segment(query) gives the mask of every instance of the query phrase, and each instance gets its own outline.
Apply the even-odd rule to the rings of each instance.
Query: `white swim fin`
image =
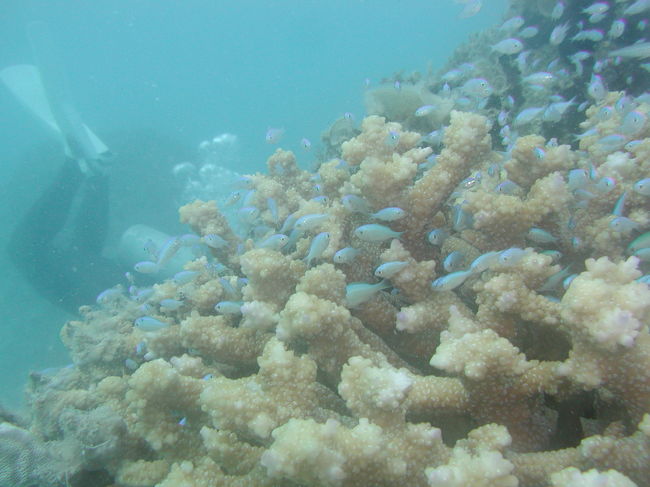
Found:
[[[20,103],[51,132],[62,140],[66,155],[77,160],[83,172],[90,172],[89,168],[103,170],[103,163],[111,156],[108,147],[84,124],[69,97],[64,73],[57,61],[46,25],[41,22],[29,24],[28,33],[39,67],[27,64],[10,66],[0,71],[0,79]]]

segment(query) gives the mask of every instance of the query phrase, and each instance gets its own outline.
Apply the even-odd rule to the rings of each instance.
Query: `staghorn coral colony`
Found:
[[[268,159],[268,171],[242,178],[236,228],[214,201],[196,201],[180,208],[180,218],[194,233],[173,238],[139,271],[155,272],[182,246],[204,249],[173,278],[123,291],[119,286],[100,295],[99,304],[82,308],[83,320],[68,322],[60,333],[75,363],[49,376],[34,374],[30,387],[33,434],[46,441],[38,450],[41,465],[73,451],[59,482],[127,487],[288,486],[642,486],[650,484],[650,264],[650,101],[645,44],[633,45],[645,27],[643,2],[513,2],[503,25],[478,36],[459,48],[440,74],[397,76],[366,92],[368,115],[357,128],[346,119],[324,134],[326,157],[314,172],[300,169],[293,153],[279,149]]]

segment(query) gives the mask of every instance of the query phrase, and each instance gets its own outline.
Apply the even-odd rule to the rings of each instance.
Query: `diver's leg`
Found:
[[[45,255],[49,254],[52,247],[52,241],[65,225],[73,199],[84,178],[75,160],[67,157],[55,179],[26,213],[13,231],[9,244],[9,252],[19,263],[26,264],[35,260],[41,262]]]
[[[83,191],[80,208],[77,214],[73,225],[74,239],[75,244],[83,248],[83,252],[88,255],[101,255],[102,250],[108,230],[109,214],[109,183],[108,176],[104,175],[96,175],[87,179]]]

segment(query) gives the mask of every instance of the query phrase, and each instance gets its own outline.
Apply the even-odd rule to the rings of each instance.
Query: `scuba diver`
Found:
[[[64,73],[59,62],[46,25],[40,21],[28,25],[28,37],[32,46],[36,63],[10,66],[0,70],[0,80],[16,99],[59,140],[63,147],[62,165],[53,180],[21,218],[11,234],[7,249],[11,259],[24,277],[40,294],[71,313],[76,313],[81,305],[94,303],[97,296],[101,291],[124,281],[125,272],[138,260],[144,260],[144,242],[150,239],[159,242],[164,241],[167,235],[144,225],[133,225],[123,235],[118,254],[121,260],[106,257],[102,252],[109,228],[109,174],[112,163],[112,155],[106,144],[85,125],[71,101]],[[138,218],[138,211],[131,211],[130,218]],[[119,223],[125,223],[127,219],[122,216]]]
[[[13,231],[8,246],[9,255],[23,276],[45,297],[69,311],[75,312],[81,304],[92,303],[98,291],[119,281],[124,274],[118,264],[101,255],[108,224],[108,169],[110,161],[110,152],[105,144],[85,125],[70,101],[64,74],[58,64],[46,25],[40,21],[28,25],[28,34],[38,66],[25,64],[7,67],[0,72],[0,78],[13,95],[62,142],[65,155],[64,161],[55,179],[22,218]],[[69,235],[62,235],[76,197],[80,193],[80,202]]]

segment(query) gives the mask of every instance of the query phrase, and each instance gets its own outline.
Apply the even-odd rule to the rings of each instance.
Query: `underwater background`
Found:
[[[107,253],[131,223],[145,223],[167,232],[180,231],[175,210],[184,201],[183,186],[172,172],[180,162],[197,160],[199,143],[227,132],[236,136],[236,144],[219,163],[240,174],[262,171],[267,157],[276,149],[264,140],[269,127],[285,129],[280,146],[296,151],[303,167],[316,157],[321,130],[347,112],[360,121],[363,117],[363,91],[368,79],[371,87],[396,72],[439,70],[456,47],[473,33],[499,23],[505,11],[507,0],[485,0],[482,10],[471,18],[458,18],[463,6],[448,0],[337,0],[145,1],[4,0],[0,17],[0,67],[33,62],[24,27],[34,19],[47,22],[60,52],[78,110],[86,122],[118,156],[112,173],[111,224]],[[70,361],[59,339],[59,329],[71,316],[36,293],[18,274],[4,252],[0,252],[0,310],[0,403],[13,407],[20,405],[28,371],[64,365]],[[53,177],[63,160],[61,149],[3,87],[0,92],[0,248],[4,249],[15,223]],[[312,151],[306,154],[300,146],[302,137],[312,141]]]

